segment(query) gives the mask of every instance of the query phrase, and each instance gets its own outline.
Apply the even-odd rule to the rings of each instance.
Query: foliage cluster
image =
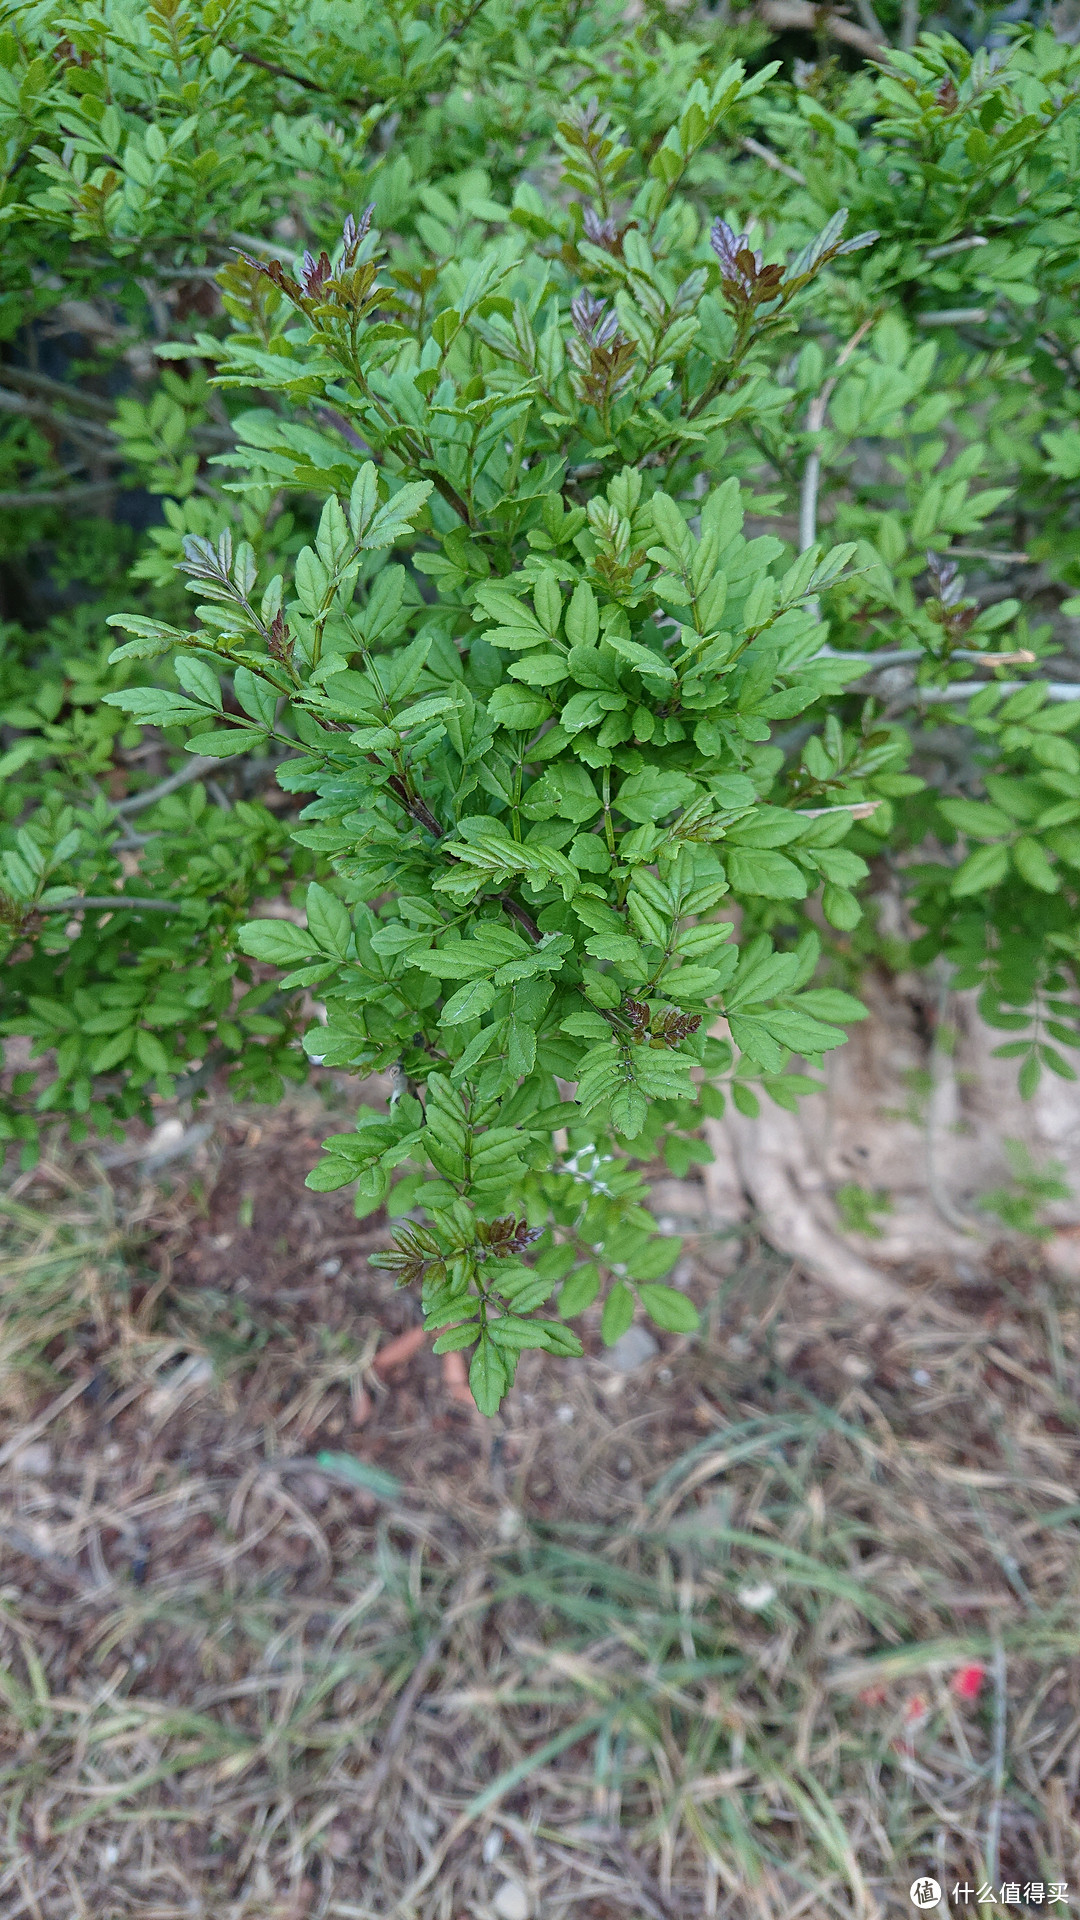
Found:
[[[784,72],[754,22],[647,10],[630,32],[614,4],[309,0],[289,15],[260,0],[115,0],[103,10],[76,1],[9,10],[0,33],[5,272],[0,389],[4,594],[1,915],[7,952],[2,1032],[52,1063],[11,1075],[0,1125],[30,1155],[43,1123],[102,1130],[228,1067],[233,1087],[271,1100],[309,1058],[394,1079],[389,1112],[364,1106],[309,1179],[404,1218],[390,1262],[422,1295],[439,1347],[470,1347],[477,1403],[495,1409],[524,1346],[579,1352],[569,1321],[604,1291],[603,1336],[614,1341],[640,1305],[663,1327],[689,1328],[694,1310],[664,1279],[677,1247],[654,1236],[635,1162],[700,1158],[698,1115],[798,1098],[861,1009],[852,991],[866,961],[945,958],[957,986],[977,985],[1029,1092],[1044,1067],[1071,1076],[1080,939],[1080,682],[1047,669],[1080,606],[1077,556],[1080,53],[1047,31],[1012,33],[990,53],[940,33],[850,72],[828,58]],[[284,888],[305,924],[256,910]],[[155,751],[177,770],[142,787],[139,767]]]

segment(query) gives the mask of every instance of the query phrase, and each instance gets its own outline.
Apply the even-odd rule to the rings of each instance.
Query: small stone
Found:
[[[529,1920],[530,1904],[526,1891],[516,1882],[507,1880],[502,1883],[496,1892],[492,1904],[493,1912],[498,1916],[498,1920]]]
[[[500,1539],[507,1542],[515,1538],[521,1527],[522,1517],[518,1510],[511,1506],[506,1506],[500,1511],[497,1524],[497,1529]]]
[[[15,1473],[34,1477],[43,1478],[49,1473],[52,1462],[51,1448],[45,1441],[25,1446],[13,1456],[11,1464]]]
[[[926,1369],[922,1368],[917,1368],[912,1371],[912,1379],[914,1384],[921,1388],[929,1387],[932,1383],[932,1377]]]
[[[658,1341],[644,1328],[632,1324],[620,1337],[605,1355],[607,1365],[618,1373],[627,1373],[642,1367],[659,1352]]]
[[[775,1586],[768,1582],[763,1582],[758,1584],[744,1586],[738,1590],[738,1599],[744,1607],[753,1612],[759,1612],[770,1606],[777,1596]]]
[[[841,1365],[842,1371],[851,1378],[857,1380],[864,1380],[871,1373],[871,1367],[867,1362],[854,1353],[848,1353],[842,1358]]]
[[[341,1271],[342,1263],[341,1258],[331,1257],[320,1263],[319,1270],[320,1274],[328,1278],[333,1278]]]
[[[500,1829],[494,1828],[485,1838],[482,1848],[482,1857],[485,1864],[492,1865],[501,1852],[504,1844],[504,1835]]]

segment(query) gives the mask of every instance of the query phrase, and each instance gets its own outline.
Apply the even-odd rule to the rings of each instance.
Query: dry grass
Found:
[[[353,1221],[341,1196],[302,1193],[321,1125],[317,1106],[300,1104],[257,1122],[229,1111],[171,1194],[129,1175],[124,1189],[58,1172],[3,1203],[0,1477],[0,1768],[3,1920],[363,1920],[493,1920],[518,1910],[548,1920],[779,1920],[910,1915],[907,1887],[916,1870],[952,1881],[1080,1881],[1079,1314],[1075,1298],[1014,1252],[964,1287],[930,1274],[908,1315],[868,1328],[750,1241],[735,1272],[705,1238],[685,1279],[708,1313],[702,1338],[673,1341],[629,1378],[591,1356],[568,1367],[530,1355],[499,1422],[484,1424],[453,1403],[426,1351],[384,1382],[371,1365],[379,1341],[410,1326],[415,1305],[365,1266],[381,1228]],[[977,1700],[959,1696],[954,1677],[974,1661],[987,1669]],[[317,1461],[326,1447],[361,1462],[356,1484]]]

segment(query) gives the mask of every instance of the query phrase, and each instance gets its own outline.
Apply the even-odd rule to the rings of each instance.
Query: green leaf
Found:
[[[366,551],[392,546],[412,529],[413,523],[433,490],[433,482],[426,480],[403,485],[375,516],[362,534],[361,545]]]
[[[573,1318],[588,1308],[596,1298],[600,1285],[600,1275],[595,1263],[586,1263],[575,1270],[564,1283],[559,1294],[558,1304],[559,1312],[567,1319]]]
[[[495,1004],[496,992],[494,986],[487,980],[481,978],[468,981],[453,994],[445,1004],[440,1015],[440,1026],[450,1026],[479,1018]]]
[[[475,1344],[479,1334],[479,1322],[471,1321],[455,1327],[442,1334],[434,1341],[432,1349],[434,1354],[439,1355],[451,1351],[459,1351]]]
[[[349,1184],[358,1178],[358,1169],[355,1162],[331,1155],[317,1164],[306,1176],[305,1184],[308,1189],[321,1192],[334,1191]]]
[[[241,733],[235,730],[218,729],[213,732],[194,735],[186,743],[186,751],[217,758],[230,758],[245,750],[250,751],[265,744],[264,736],[252,736],[251,732]]]
[[[678,808],[687,806],[699,791],[693,781],[680,772],[648,767],[623,781],[619,788],[615,804],[626,817],[638,823],[657,822]]]
[[[1009,864],[1009,848],[1004,844],[994,844],[978,848],[971,853],[953,876],[950,890],[955,897],[962,897],[983,893],[999,884],[1007,872]]]
[[[727,872],[735,892],[777,899],[803,899],[809,890],[807,878],[801,869],[783,855],[771,850],[749,850],[732,848],[726,855]]]
[[[613,1097],[610,1108],[612,1126],[626,1139],[636,1138],[643,1130],[646,1123],[648,1111],[647,1101],[637,1087],[627,1086],[620,1089]]]
[[[242,951],[255,959],[280,966],[292,967],[309,958],[318,951],[317,943],[309,932],[283,920],[256,920],[243,923],[237,930],[237,941]]]
[[[402,1489],[401,1481],[383,1469],[349,1454],[331,1451],[317,1453],[315,1464],[323,1473],[344,1483],[358,1487],[384,1501],[392,1501],[400,1496]]]
[[[612,1287],[605,1302],[601,1323],[601,1337],[605,1346],[612,1347],[631,1324],[634,1316],[634,1299],[630,1289],[623,1281],[619,1280]]]
[[[342,960],[347,959],[352,928],[348,912],[341,900],[317,883],[311,883],[307,890],[305,905],[309,933],[321,949]]]
[[[505,1361],[492,1340],[482,1333],[469,1369],[469,1385],[479,1412],[490,1416],[495,1414],[510,1384],[510,1380]]]
[[[830,884],[822,888],[822,909],[829,924],[842,931],[849,931],[858,925],[863,916],[862,909],[854,895],[840,887]]]
[[[217,676],[207,662],[192,654],[182,654],[175,660],[174,669],[177,680],[182,688],[200,702],[218,712],[222,711],[222,696],[220,684]]]
[[[606,636],[607,643],[616,653],[634,666],[640,673],[658,678],[664,681],[675,681],[675,668],[661,655],[648,648],[623,637],[613,630],[609,630]]]
[[[1022,836],[1014,844],[1012,850],[1013,861],[1020,876],[1031,886],[1044,893],[1053,893],[1059,891],[1060,879],[1039,843],[1029,836]]]
[[[655,1324],[665,1330],[675,1332],[689,1332],[697,1330],[700,1325],[700,1316],[693,1302],[676,1289],[653,1282],[639,1284],[638,1291],[643,1306]]]
[[[239,667],[233,677],[234,691],[243,712],[269,730],[274,723],[279,695],[276,689],[267,681],[244,667]]]
[[[552,714],[551,703],[541,695],[515,683],[505,683],[495,689],[488,699],[487,708],[490,718],[497,724],[510,730],[532,733]]]

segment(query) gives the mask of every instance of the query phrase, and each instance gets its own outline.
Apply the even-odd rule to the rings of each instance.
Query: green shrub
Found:
[[[233,1062],[234,1083],[271,1099],[304,1059],[292,1042],[306,994],[325,1009],[303,1046],[330,1066],[394,1076],[389,1112],[364,1107],[308,1178],[403,1220],[386,1263],[421,1291],[439,1349],[470,1346],[477,1403],[495,1409],[524,1346],[579,1352],[567,1323],[604,1291],[603,1337],[617,1339],[640,1303],[661,1327],[690,1329],[694,1310],[664,1279],[677,1245],[656,1239],[635,1162],[700,1158],[699,1114],[795,1100],[862,1010],[851,990],[867,957],[945,959],[1010,1039],[1025,1092],[1076,1043],[1080,684],[1045,671],[1078,609],[1076,411],[1080,53],[1043,31],[973,55],[945,34],[851,74],[825,59],[793,81],[759,58],[760,30],[649,14],[628,36],[617,8],[310,5],[297,13],[166,0],[153,10],[24,8],[8,22],[6,229],[22,276],[8,302],[15,393],[47,287],[108,302],[164,366],[110,410],[109,457],[164,505],[130,566],[121,536],[96,598],[12,635],[5,654],[7,1031],[55,1053],[54,1079],[17,1078],[4,1124],[31,1149],[40,1121],[61,1112],[100,1128]],[[208,783],[116,797],[102,782],[122,754],[155,739],[198,755]],[[919,930],[909,950],[876,923],[883,893],[902,896]],[[304,927],[250,909],[284,884],[306,908]],[[3,456],[20,475],[39,457],[19,416]],[[271,772],[294,809],[264,804]]]

